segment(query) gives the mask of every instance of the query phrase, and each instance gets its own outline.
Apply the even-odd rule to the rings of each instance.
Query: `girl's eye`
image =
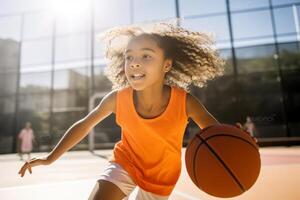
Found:
[[[126,60],[130,60],[131,58],[131,56],[126,56],[125,58]]]
[[[151,56],[149,55],[145,55],[142,57],[147,58],[151,58]]]
[[[125,56],[126,61],[127,60],[131,60],[132,58],[132,56]],[[143,58],[151,58],[151,56],[149,55],[143,55]]]

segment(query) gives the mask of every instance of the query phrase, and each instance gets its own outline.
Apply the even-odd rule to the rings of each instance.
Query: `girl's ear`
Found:
[[[171,59],[167,59],[165,62],[165,64],[164,68],[165,72],[167,72],[171,70],[172,64],[172,60]]]

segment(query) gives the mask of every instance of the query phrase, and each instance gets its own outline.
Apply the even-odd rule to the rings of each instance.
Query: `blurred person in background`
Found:
[[[20,132],[18,135],[18,138],[20,147],[19,152],[20,160],[23,160],[23,154],[27,154],[28,156],[28,161],[30,158],[30,153],[32,152],[33,146],[33,141],[36,145],[37,143],[35,139],[34,132],[31,127],[31,123],[26,121],[25,126]]]
[[[257,130],[255,125],[250,116],[247,116],[246,119],[246,121],[243,126],[244,130],[245,130],[251,134],[251,136],[255,137],[254,136],[254,134],[257,133]]]

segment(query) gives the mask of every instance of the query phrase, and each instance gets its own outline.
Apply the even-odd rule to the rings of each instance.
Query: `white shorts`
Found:
[[[111,182],[118,186],[124,193],[127,196],[123,199],[125,200],[166,200],[170,197],[168,196],[163,196],[155,194],[148,192],[137,186],[130,176],[120,165],[115,162],[111,161],[104,171],[100,176],[98,180],[106,180]],[[97,183],[93,189],[92,194],[96,192],[99,187]]]

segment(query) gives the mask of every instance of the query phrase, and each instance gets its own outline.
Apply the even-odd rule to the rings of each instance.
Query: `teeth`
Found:
[[[143,79],[145,76],[144,74],[135,74],[131,75],[132,80],[136,81],[139,80]]]
[[[131,76],[135,77],[141,77],[145,75],[142,74],[135,74]]]

